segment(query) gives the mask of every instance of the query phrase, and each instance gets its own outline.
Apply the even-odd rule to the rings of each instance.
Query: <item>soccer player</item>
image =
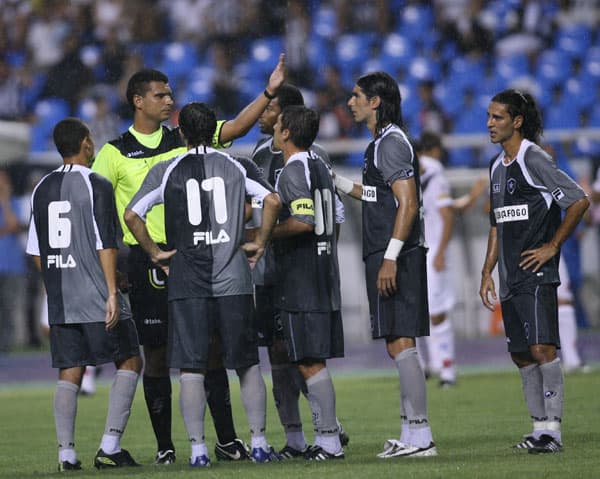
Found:
[[[430,336],[426,337],[426,341],[431,371],[439,376],[440,387],[451,387],[456,383],[454,336],[452,323],[446,314],[454,307],[455,300],[449,268],[447,268],[446,253],[452,234],[454,219],[454,202],[450,193],[450,185],[445,175],[444,168],[440,161],[443,154],[441,139],[436,133],[424,132],[419,139],[419,155],[420,177],[423,194],[423,206],[426,242],[429,248],[427,258],[427,275],[430,322]]]
[[[154,265],[139,245],[123,221],[124,210],[138,189],[149,170],[157,163],[170,159],[187,151],[178,129],[171,129],[160,124],[169,119],[173,111],[173,94],[165,75],[155,70],[141,70],[133,75],[128,82],[127,100],[134,112],[133,125],[118,138],[104,145],[97,156],[92,168],[109,179],[115,191],[117,209],[124,235],[122,240],[129,247],[128,274],[131,285],[130,298],[133,313],[144,350],[145,363],[143,377],[144,395],[157,442],[158,451],[155,460],[156,464],[170,464],[176,461],[175,450],[171,436],[171,384],[166,356],[167,331],[168,327],[167,280],[161,269]],[[220,459],[248,459],[246,448],[235,432],[230,405],[228,379],[224,368],[213,363],[206,378],[209,406],[218,436],[215,452]],[[285,79],[285,62],[283,54],[270,77],[266,89],[231,121],[218,121],[212,146],[225,148],[234,139],[244,135],[253,125]],[[165,247],[165,232],[162,206],[157,206],[148,214],[147,225],[152,239],[163,248]]]
[[[286,435],[286,445],[278,452],[283,460],[303,456],[307,448],[306,438],[303,432],[298,399],[301,391],[306,394],[306,386],[296,365],[291,363],[286,348],[279,312],[274,306],[276,281],[274,260],[271,248],[267,248],[266,253],[253,271],[257,320],[259,332],[259,345],[268,347],[269,358],[271,366],[274,398],[280,420]],[[291,84],[284,83],[279,88],[276,94],[258,120],[261,132],[267,136],[258,142],[253,153],[252,158],[268,183],[274,187],[277,179],[284,166],[283,152],[273,145],[274,126],[280,114],[287,106],[304,105],[304,99],[299,89]],[[330,164],[328,155],[321,147],[314,143],[309,147],[312,153]],[[349,438],[339,423],[342,446],[348,445]],[[336,222],[343,222],[343,205],[336,212]],[[260,217],[253,221],[259,225]]]
[[[483,303],[488,309],[493,310],[497,296],[492,273],[497,263],[500,283],[499,295],[509,352],[521,375],[524,397],[533,422],[533,432],[515,447],[528,449],[530,453],[554,453],[562,450],[561,425],[564,395],[563,376],[557,350],[560,346],[558,319],[557,287],[559,283],[558,267],[560,247],[578,224],[589,205],[589,201],[581,188],[567,175],[557,168],[555,161],[538,144],[542,129],[542,119],[534,99],[530,94],[510,89],[496,94],[489,103],[487,125],[491,142],[502,146],[502,152],[490,163],[490,228],[479,293]],[[567,210],[561,221],[561,209]]]
[[[340,282],[337,256],[336,195],[330,170],[323,160],[309,150],[318,132],[319,116],[315,111],[302,106],[286,106],[274,126],[273,146],[282,152],[284,165],[276,181],[276,189],[284,206],[273,233],[276,271],[276,306],[280,311],[280,318],[284,333],[289,360],[295,364],[304,379],[311,408],[316,442],[303,453],[306,460],[344,459],[336,415],[334,386],[326,364],[326,359],[343,356],[343,328],[341,314]]]
[[[27,253],[33,256],[42,273],[47,293],[52,365],[60,371],[54,399],[54,413],[58,445],[58,470],[62,471],[82,469],[74,447],[74,434],[78,393],[86,366],[114,362],[117,370],[110,392],[109,405],[104,434],[93,464],[98,468],[138,466],[127,450],[120,448],[120,440],[128,421],[142,363],[139,353],[138,337],[128,304],[117,288],[116,270],[117,248],[117,226],[114,195],[110,184],[106,179],[89,169],[89,163],[94,153],[94,144],[87,126],[77,119],[69,118],[58,123],[53,130],[54,142],[63,159],[63,165],[43,178],[32,193],[32,213],[27,244]]]
[[[397,82],[385,72],[375,72],[359,77],[348,103],[356,122],[366,124],[374,139],[366,148],[362,185],[338,175],[334,179],[339,190],[362,202],[363,222],[363,256],[366,268],[367,289],[373,339],[385,338],[387,352],[394,361],[398,370],[401,393],[401,438],[386,441],[383,451],[377,455],[381,458],[437,456],[428,418],[425,377],[419,361],[415,338],[429,335],[429,315],[427,295],[426,252],[423,233],[422,202],[418,163],[409,140],[401,127],[401,98]]]
[[[161,266],[169,275],[168,301],[169,307],[168,359],[170,367],[180,369],[180,407],[191,444],[191,467],[204,467],[210,464],[204,437],[204,414],[206,403],[204,380],[208,366],[210,349],[215,347],[213,337],[218,335],[225,367],[236,370],[240,380],[241,395],[251,430],[251,458],[256,462],[269,462],[279,458],[267,442],[265,436],[266,410],[266,392],[258,361],[257,333],[253,323],[252,283],[249,262],[241,248],[244,232],[246,195],[263,204],[263,222],[254,242],[251,262],[255,262],[262,254],[280,208],[279,198],[257,182],[247,177],[245,169],[233,158],[210,147],[217,124],[213,111],[201,103],[190,103],[181,110],[179,119],[181,132],[186,140],[188,151],[172,160],[159,163],[152,168],[126,210],[125,221],[130,231],[153,262]],[[157,204],[164,204],[163,212],[168,250],[163,251],[151,237],[145,221],[150,210]]]

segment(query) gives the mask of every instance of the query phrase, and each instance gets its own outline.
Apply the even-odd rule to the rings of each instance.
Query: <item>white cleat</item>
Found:
[[[421,448],[416,446],[406,444],[397,440],[391,439],[384,444],[384,451],[378,454],[377,457],[385,459],[395,457],[430,457],[438,455],[435,444],[432,442],[426,447]]]

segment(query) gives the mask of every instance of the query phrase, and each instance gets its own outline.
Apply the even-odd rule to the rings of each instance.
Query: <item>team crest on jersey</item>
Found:
[[[514,178],[509,178],[507,181],[506,186],[507,184],[507,189],[508,193],[512,195],[515,191],[516,190],[517,182]]]
[[[558,187],[552,191],[552,195],[555,200],[558,201],[559,201],[566,196],[565,195],[563,191],[562,191],[560,187]]]

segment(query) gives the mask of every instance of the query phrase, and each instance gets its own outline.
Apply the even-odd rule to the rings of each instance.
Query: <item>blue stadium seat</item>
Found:
[[[563,95],[556,101],[554,101],[546,107],[543,117],[545,129],[569,129],[578,128],[580,125],[580,111],[575,101],[570,96],[563,93]]]
[[[477,90],[482,83],[481,81],[485,74],[485,68],[482,60],[478,60],[462,56],[457,56],[450,64],[450,68],[445,80],[453,85],[453,87],[463,91],[467,89]]]
[[[564,52],[557,50],[545,50],[539,56],[535,72],[536,78],[541,85],[548,87],[559,86],[572,76],[572,67],[571,58]]]
[[[414,47],[410,40],[397,33],[389,33],[383,40],[380,53],[379,58],[383,65],[387,65],[386,71],[395,71],[400,67],[408,67],[410,61],[413,57],[414,51]]]
[[[409,66],[409,72],[412,77],[417,80],[428,80],[439,81],[441,78],[441,69],[439,63],[427,57],[421,56],[414,57]]]
[[[170,42],[164,48],[161,62],[158,69],[164,72],[169,78],[170,82],[177,83],[187,76],[192,69],[199,65],[199,57],[198,52],[194,44],[186,42]]]
[[[509,56],[503,57],[496,59],[495,66],[496,74],[504,81],[506,85],[518,78],[530,75],[531,71],[529,63],[529,60],[525,54],[516,54]]]
[[[253,41],[250,47],[250,53],[249,58],[252,76],[256,78],[263,78],[269,75],[270,73],[276,65],[279,57],[279,54],[285,51],[282,37],[278,36],[273,36],[271,37],[265,37]]]
[[[32,125],[30,151],[34,152],[47,151],[53,148],[51,137],[54,126],[61,120],[69,116],[70,109],[68,104],[64,99],[56,98],[47,98],[37,102],[34,109],[34,113],[36,117],[36,122]]]
[[[373,45],[373,34],[355,33],[357,34],[345,34],[340,36],[335,47],[335,62],[342,75],[348,75],[355,78],[357,70],[361,67],[363,62],[371,53],[371,48]]]
[[[565,90],[566,94],[576,105],[580,112],[590,110],[598,100],[598,83],[587,78],[582,78],[581,76],[576,78],[570,78],[565,85]]]
[[[422,5],[410,5],[405,7],[399,17],[396,31],[403,36],[416,40],[421,40],[423,37],[428,35],[430,31],[433,31],[434,17],[432,9],[430,6]]]
[[[312,31],[319,37],[327,39],[332,39],[337,33],[337,13],[332,7],[325,5],[320,5],[312,19]]]
[[[145,68],[158,68],[158,65],[161,63],[167,42],[161,41],[157,41],[155,42],[136,42],[128,44],[127,48],[129,53],[141,56],[143,60]]]
[[[453,167],[475,167],[477,163],[477,157],[473,148],[469,147],[461,147],[457,148],[453,148],[448,150],[448,166]]]
[[[582,67],[582,73],[588,77],[593,79],[597,82],[600,81],[600,45],[598,46],[590,47],[582,61],[583,62]]]
[[[555,36],[554,44],[554,48],[567,53],[572,58],[581,58],[592,44],[592,33],[587,25],[579,24],[570,24],[559,29]]]

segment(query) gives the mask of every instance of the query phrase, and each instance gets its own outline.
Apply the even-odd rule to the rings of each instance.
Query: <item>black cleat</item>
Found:
[[[524,436],[522,441],[514,445],[513,448],[518,449],[530,449],[534,447],[538,440],[533,436],[529,435],[525,436]]]
[[[154,465],[168,465],[176,463],[176,457],[174,449],[165,449],[167,450],[158,451],[155,458]]]
[[[296,449],[286,444],[286,446],[278,452],[278,454],[282,460],[287,460],[296,458],[305,456],[303,455],[308,451],[308,447],[306,447],[302,450]]]
[[[531,454],[553,453],[557,453],[562,452],[563,447],[561,443],[551,436],[543,433],[540,437],[528,451]]]
[[[58,471],[61,472],[78,470],[82,470],[81,463],[78,459],[75,463],[72,463],[68,461],[59,462],[58,467]]]
[[[101,449],[99,449],[94,459],[94,466],[98,469],[121,467],[136,467],[141,465],[136,463],[127,450],[123,449],[120,451],[113,454],[107,454]]]
[[[250,459],[248,448],[244,442],[241,439],[237,438],[232,441],[228,443],[224,444],[216,443],[215,448],[215,455],[218,460],[231,461],[247,460]]]
[[[328,452],[324,450],[321,446],[313,445],[307,449],[304,455],[304,459],[311,461],[320,461],[331,460],[344,459],[345,457],[343,449],[342,449],[337,453],[333,454]]]

